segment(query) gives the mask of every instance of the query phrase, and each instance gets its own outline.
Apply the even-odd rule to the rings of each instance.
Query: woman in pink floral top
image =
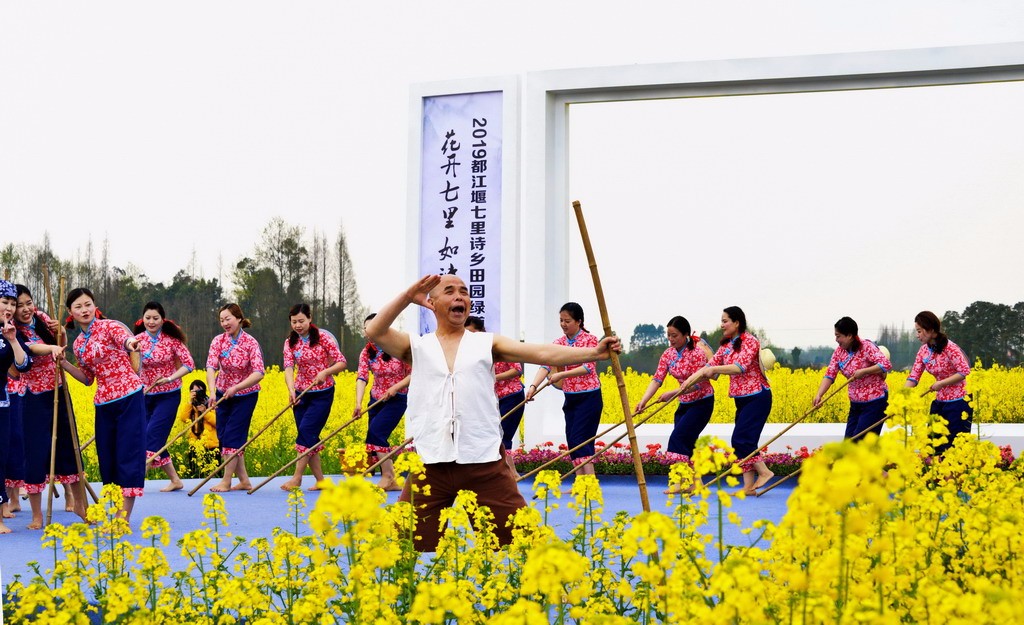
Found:
[[[681,384],[696,372],[705,367],[712,356],[711,348],[705,341],[691,334],[690,324],[684,317],[675,316],[667,323],[666,332],[670,347],[662,354],[652,380],[634,411],[639,413],[646,409],[648,403],[669,375],[677,379]],[[673,430],[668,441],[666,456],[674,462],[689,462],[697,439],[710,420],[714,409],[714,389],[708,380],[700,380],[693,389],[679,395]],[[668,401],[674,391],[663,393],[659,401]]]
[[[594,361],[565,367],[559,371],[552,371],[551,367],[541,367],[526,394],[527,399],[531,399],[545,378],[564,393],[563,410],[567,443],[571,449],[594,437],[600,424],[603,405],[599,376]],[[568,302],[559,310],[559,323],[564,335],[555,340],[554,344],[581,348],[596,347],[599,341],[596,336],[587,332],[584,326],[584,311],[578,303]],[[595,444],[592,440],[569,455],[575,465],[586,463],[577,474],[595,474],[593,463],[587,462],[595,453]]]
[[[175,323],[167,318],[163,307],[159,302],[151,301],[144,305],[142,318],[137,321],[134,328],[141,355],[139,374],[145,386],[145,399],[147,414],[146,456],[151,466],[162,468],[169,480],[169,484],[161,489],[162,493],[183,489],[183,484],[174,467],[169,452],[165,449],[157,458],[155,452],[165,447],[181,401],[181,378],[194,370],[194,362],[186,346],[186,338],[182,329]]]
[[[353,417],[361,412],[366,387],[371,373],[374,377],[370,393],[370,403],[385,400],[370,409],[366,443],[367,452],[373,457],[379,457],[391,451],[388,440],[397,425],[405,414],[411,370],[410,366],[382,351],[369,340],[360,354],[357,372],[356,395]],[[390,459],[381,464],[381,478],[378,486],[386,491],[400,491],[401,487],[395,481],[393,463]],[[364,335],[367,322],[375,317],[376,312],[364,319]]]
[[[514,437],[519,428],[524,414],[525,400],[525,389],[521,379],[523,372],[522,363],[496,362],[494,366],[495,380],[495,391],[498,401],[498,410],[502,418],[501,425],[503,433],[503,445],[506,452],[512,449]],[[473,332],[486,332],[484,319],[476,316],[468,316],[464,327]],[[517,472],[512,456],[506,453],[505,457],[506,461],[513,472]]]
[[[744,458],[758,450],[759,439],[772,407],[772,395],[769,383],[760,365],[760,344],[756,337],[747,332],[747,323],[744,312],[739,307],[731,306],[723,310],[721,325],[724,335],[721,345],[707,366],[691,375],[684,386],[694,385],[703,378],[713,378],[719,375],[730,375],[729,394],[734,400],[737,410],[731,443],[738,458]],[[742,465],[745,493],[751,494],[770,480],[774,473],[770,471],[758,455],[754,455]]]
[[[301,487],[304,471],[308,465],[317,483],[324,479],[319,453],[324,448],[318,443],[333,406],[335,385],[334,376],[346,367],[347,363],[333,335],[313,324],[309,304],[301,303],[292,307],[288,313],[292,330],[284,344],[283,359],[286,385],[292,402],[297,432],[295,450],[300,456],[310,449],[314,448],[310,454],[298,460],[292,478],[280,486],[283,491]],[[306,393],[296,405],[296,398],[304,389]],[[310,490],[319,490],[315,483]]]
[[[877,435],[881,433],[882,423],[888,403],[888,391],[885,379],[892,366],[890,361],[875,344],[858,336],[858,326],[851,317],[842,317],[834,326],[835,339],[838,345],[832,356],[824,378],[813,401],[817,407],[840,372],[850,380],[847,389],[850,401],[850,407],[845,434],[845,438],[851,438],[869,429]]]
[[[73,377],[88,386],[96,381],[97,389],[94,397],[96,447],[101,478],[104,484],[115,484],[121,487],[124,498],[123,513],[126,521],[130,519],[135,499],[143,495],[145,479],[145,446],[146,416],[142,382],[133,368],[129,352],[137,352],[140,344],[125,325],[117,321],[102,318],[89,289],[77,288],[68,293],[66,304],[74,323],[82,330],[73,343],[74,354],[78,362],[77,367],[64,360],[61,365]]]
[[[29,529],[41,529],[43,525],[42,494],[47,487],[50,461],[55,384],[58,380],[55,357],[63,359],[65,350],[57,345],[56,333],[60,325],[43,312],[36,309],[31,292],[23,285],[17,285],[18,301],[15,321],[33,356],[33,368],[21,375],[22,408],[21,423],[24,440],[23,485],[28,495],[32,513]],[[79,478],[67,405],[61,400],[58,404],[58,421],[55,466],[56,480],[64,485],[66,498],[65,509],[69,508],[84,518],[86,510],[85,489]],[[56,388],[60,393],[62,385]]]
[[[966,398],[966,378],[970,371],[970,366],[963,351],[942,332],[940,319],[932,311],[922,311],[915,318],[915,331],[922,345],[917,354],[906,383],[906,387],[915,387],[919,382],[922,372],[926,371],[934,376],[936,380],[928,389],[937,393],[930,407],[930,414],[938,415],[946,420],[949,432],[948,441],[934,447],[937,455],[944,453],[955,441],[957,435],[970,433],[973,411]]]
[[[265,369],[262,351],[256,339],[243,330],[252,324],[243,314],[237,302],[220,307],[219,321],[224,333],[217,336],[212,340],[206,366],[208,387],[216,389],[215,396],[209,399],[211,408],[217,401],[217,432],[222,454],[225,458],[237,451],[248,439],[249,429],[258,399],[260,387],[259,382],[264,377]],[[222,480],[210,489],[214,492],[225,492],[229,490],[249,490],[251,486],[243,454],[236,454],[225,467]],[[232,475],[237,476],[239,484],[231,486]]]

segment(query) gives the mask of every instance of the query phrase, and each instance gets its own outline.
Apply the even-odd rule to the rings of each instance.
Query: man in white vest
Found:
[[[416,546],[419,551],[434,551],[441,536],[440,511],[453,503],[459,490],[475,491],[480,505],[489,507],[495,518],[496,534],[502,546],[511,542],[510,517],[526,504],[518,489],[516,477],[503,458],[502,432],[494,387],[493,363],[501,361],[554,365],[564,365],[609,358],[609,350],[622,351],[617,337],[603,338],[597,347],[585,349],[549,344],[525,344],[496,334],[467,332],[464,325],[470,309],[469,291],[457,275],[426,275],[379,311],[366,327],[367,336],[386,352],[412,365],[405,427],[426,467],[426,482],[430,487],[430,494],[417,493],[415,498],[417,518]],[[390,327],[407,306],[414,303],[433,310],[437,324],[436,331],[419,338]],[[407,481],[399,500],[409,501],[411,484]]]

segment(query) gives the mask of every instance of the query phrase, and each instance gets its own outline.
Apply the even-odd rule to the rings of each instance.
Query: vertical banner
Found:
[[[423,125],[421,153],[420,238],[419,274],[454,274],[460,276],[469,288],[471,301],[470,314],[483,318],[488,331],[500,331],[502,154],[502,91],[423,97]],[[421,310],[419,322],[421,335],[434,330],[435,320],[429,311]]]

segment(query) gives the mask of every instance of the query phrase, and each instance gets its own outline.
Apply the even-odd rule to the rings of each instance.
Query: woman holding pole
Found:
[[[712,355],[712,351],[706,342],[691,333],[690,323],[683,316],[674,316],[666,325],[666,334],[670,347],[662,354],[652,380],[634,411],[638,414],[647,408],[648,403],[670,374],[682,384],[692,375],[706,366]],[[714,409],[714,389],[708,380],[702,378],[692,390],[679,394],[677,407],[674,418],[674,427],[668,441],[666,457],[675,462],[689,462],[698,438],[710,420]],[[668,401],[675,392],[667,392],[660,397],[660,401]],[[674,494],[676,490],[668,490],[665,494]]]
[[[129,352],[138,352],[139,342],[123,323],[103,318],[95,304],[92,292],[86,288],[76,288],[67,295],[66,304],[72,320],[69,324],[77,324],[81,331],[72,345],[79,365],[73,366],[65,360],[61,361],[63,368],[73,377],[87,386],[96,381],[97,389],[94,397],[95,415],[96,447],[101,478],[104,484],[115,484],[121,487],[124,499],[123,512],[125,520],[129,522],[136,498],[143,496],[145,480],[145,447],[146,413],[142,382],[132,365]],[[86,501],[76,493],[76,507],[79,499]]]
[[[22,422],[24,439],[25,489],[33,513],[28,529],[41,529],[43,525],[42,494],[47,487],[51,453],[54,404],[54,393],[63,393],[63,387],[56,369],[57,361],[63,362],[65,349],[57,344],[55,333],[58,329],[58,323],[36,308],[31,291],[25,285],[16,285],[18,300],[15,322],[31,353],[34,361],[32,369],[23,374],[21,380],[24,387],[22,402]],[[85,486],[80,482],[66,401],[58,401],[57,438],[55,453],[55,479],[65,486],[65,506],[70,508],[84,520],[86,509]]]
[[[248,439],[249,428],[256,405],[265,368],[261,349],[256,339],[243,330],[252,324],[243,314],[237,302],[221,306],[219,317],[220,324],[224,332],[212,340],[206,365],[208,386],[216,389],[216,397],[211,397],[209,401],[211,407],[217,402],[217,433],[223,457],[234,454]],[[245,464],[244,453],[238,453],[225,465],[223,479],[209,490],[216,492],[225,492],[231,490],[248,490],[251,486]],[[239,484],[231,486],[232,475],[237,476]]]
[[[506,451],[505,458],[513,473],[518,473],[510,452],[513,447],[513,439],[520,426],[524,414],[525,400],[525,389],[521,379],[523,372],[522,363],[494,362],[495,381],[495,393],[498,399],[498,410],[502,418],[501,425],[503,433],[503,445]],[[465,326],[471,332],[486,332],[484,319],[476,316],[468,316]]]
[[[531,399],[545,378],[564,393],[563,413],[565,418],[565,435],[570,449],[594,437],[600,424],[603,407],[600,379],[594,361],[565,367],[557,371],[548,366],[542,366],[526,393],[526,399]],[[598,346],[598,338],[584,328],[584,311],[578,303],[568,302],[559,310],[559,323],[564,335],[555,340],[553,344],[579,348],[593,348]],[[574,465],[584,464],[578,474],[595,474],[594,464],[586,461],[595,454],[595,445],[592,441],[569,455]]]
[[[347,363],[334,337],[328,332],[322,330],[312,323],[311,310],[308,304],[300,303],[290,308],[289,317],[292,330],[284,344],[283,357],[285,379],[293,409],[297,432],[295,450],[301,456],[312,447],[317,446],[311,453],[297,460],[293,477],[280,486],[282,490],[300,489],[305,469],[309,467],[317,483],[324,479],[320,456],[323,446],[318,446],[323,428],[326,424],[334,401],[334,376],[346,367]],[[304,394],[297,402],[297,388],[305,389]],[[319,490],[316,482],[310,490]]]
[[[379,349],[373,342],[369,340],[360,354],[357,372],[356,394],[353,418],[360,414],[367,385],[371,372],[374,378],[370,392],[371,407],[368,413],[369,422],[366,438],[366,449],[368,454],[378,459],[390,453],[389,438],[397,425],[405,414],[411,367]],[[377,486],[386,491],[402,490],[395,480],[393,462],[389,459],[381,463],[381,479]],[[375,317],[373,312],[364,321],[364,336],[369,321]],[[383,398],[387,401],[376,403]]]
[[[165,447],[181,401],[181,378],[194,370],[194,362],[186,346],[186,337],[181,328],[167,317],[163,307],[159,302],[151,301],[144,305],[142,318],[136,322],[135,329],[141,355],[139,375],[145,386],[145,400],[147,417],[146,450],[147,461],[151,466],[162,468],[169,480],[169,484],[161,489],[161,493],[182,490],[183,484]],[[164,449],[157,458],[156,450]]]
[[[940,319],[932,311],[922,311],[915,318],[915,331],[922,345],[917,354],[906,383],[906,387],[915,387],[919,382],[922,372],[926,371],[934,376],[936,380],[928,389],[937,393],[930,407],[930,414],[939,415],[947,421],[949,434],[947,443],[936,446],[935,454],[940,455],[950,447],[958,434],[969,434],[972,422],[973,409],[966,400],[966,377],[970,372],[970,366],[963,351],[942,332]]]
[[[745,314],[739,307],[731,306],[723,310],[721,325],[724,337],[719,348],[706,366],[691,375],[683,385],[688,387],[704,378],[710,379],[718,375],[730,375],[729,396],[734,399],[736,407],[735,425],[731,442],[738,458],[748,458],[741,466],[743,473],[743,490],[748,494],[752,494],[774,476],[757,454],[759,439],[772,407],[772,395],[769,383],[760,365],[760,344],[757,338],[748,332]]]
[[[13,366],[17,372],[26,372],[31,368],[32,364],[27,345],[17,331],[13,321],[17,305],[17,294],[14,284],[6,280],[0,280],[0,335],[0,386],[3,390],[0,396],[0,446],[0,503],[7,504],[8,500],[5,472],[9,450],[10,426],[10,405],[7,389],[7,378],[9,369]],[[0,516],[0,534],[7,534],[11,532]]]
[[[881,433],[882,423],[888,403],[888,391],[885,379],[892,366],[889,360],[875,344],[858,336],[858,325],[851,317],[843,317],[834,324],[835,341],[838,345],[832,356],[824,378],[813,400],[814,406],[819,406],[840,371],[849,381],[847,392],[850,400],[850,408],[844,438],[851,438],[869,429],[877,435]]]

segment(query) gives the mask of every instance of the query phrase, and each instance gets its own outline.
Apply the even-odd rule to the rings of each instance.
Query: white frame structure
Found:
[[[569,106],[573,104],[663,99],[898,88],[1010,81],[1024,81],[1024,41],[1003,44],[766,58],[719,60],[550,71],[527,73],[523,81],[522,154],[521,173],[506,174],[506,194],[514,194],[517,179],[521,184],[523,230],[516,236],[515,268],[503,269],[503,280],[522,273],[521,298],[502,298],[515,312],[507,317],[501,332],[530,341],[545,342],[553,338],[555,313],[565,300],[568,289],[570,236],[577,236],[568,195]],[[557,393],[539,397],[526,412],[525,442],[528,447],[549,440],[560,441],[564,435]],[[414,89],[412,111],[419,113],[423,96],[491,90],[502,84],[519,93],[514,78],[437,83]],[[666,441],[670,425],[648,425],[638,432],[642,444]],[[417,176],[420,114],[413,114],[410,125],[416,127],[410,150],[410,176]],[[510,146],[516,136],[518,105],[505,107],[506,143]],[[1024,427],[1015,427],[1012,432],[995,431],[993,440],[1022,444]],[[519,198],[505,197],[505,227],[511,227],[517,211]],[[410,217],[418,206],[418,180],[410,180]],[[418,219],[410,222],[410,249],[414,250]],[[410,279],[414,276],[416,255],[412,253]],[[516,162],[511,152],[506,154],[506,165]],[[728,435],[730,425],[713,434]],[[600,266],[602,251],[596,250]],[[522,326],[515,325],[521,314]]]

